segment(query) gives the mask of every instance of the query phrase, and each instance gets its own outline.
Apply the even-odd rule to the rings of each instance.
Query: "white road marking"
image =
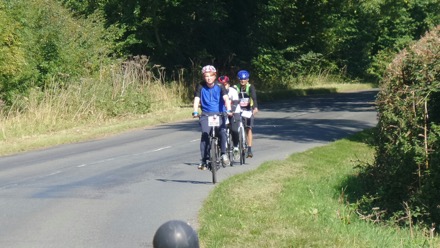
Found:
[[[125,157],[142,155],[145,154],[160,151],[167,149],[172,148],[172,146],[167,146],[165,147],[161,147],[156,149],[135,154],[130,154],[113,157],[97,161],[94,162],[81,164],[76,166],[78,168],[86,167],[87,166],[99,164],[114,160]],[[25,181],[30,180],[37,178],[41,178],[56,175],[62,173],[62,171],[56,171],[46,175],[38,176],[32,176],[24,179]],[[21,183],[8,183],[10,184],[0,185],[0,190],[6,189],[12,187],[21,185]]]
[[[60,173],[63,171],[57,171],[52,173],[51,173],[45,176],[52,176]]]
[[[143,155],[146,154],[163,150],[168,149],[173,147],[171,146],[165,146],[167,147],[163,147],[152,150],[139,153],[129,154],[113,157],[106,159],[97,161],[90,163],[83,164],[76,166],[78,168],[99,164],[110,161],[126,157]]]
[[[166,149],[171,148],[171,146],[166,146],[168,147],[157,148],[159,149],[153,150],[153,152],[160,151]]]

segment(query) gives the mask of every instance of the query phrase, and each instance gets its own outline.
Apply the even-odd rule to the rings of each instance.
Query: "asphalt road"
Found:
[[[69,247],[100,247],[104,248],[152,247],[151,243],[154,233],[161,224],[172,219],[185,220],[197,229],[197,215],[205,198],[215,186],[211,182],[211,175],[209,171],[196,170],[199,159],[199,129],[196,119],[129,132],[105,139],[60,146],[48,149],[9,156],[0,157],[0,247],[50,248]],[[254,158],[247,160],[247,164],[221,169],[218,174],[219,183],[232,175],[254,169],[266,160],[283,159],[291,154],[328,143],[367,128],[373,127],[377,123],[374,102],[376,91],[357,92],[305,97],[299,97],[293,100],[267,104],[261,104],[254,130]]]

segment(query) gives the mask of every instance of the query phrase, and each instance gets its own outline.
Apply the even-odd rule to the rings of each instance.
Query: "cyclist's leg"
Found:
[[[221,153],[222,155],[226,153],[226,145],[227,139],[226,128],[225,119],[227,118],[222,118],[222,122],[219,128],[219,135],[220,141]]]
[[[202,162],[206,164],[206,161],[209,160],[209,154],[210,148],[209,137],[210,129],[211,129],[208,125],[208,117],[206,116],[201,116],[200,119],[200,125],[202,130],[200,146],[200,150],[201,154]]]
[[[251,131],[251,127],[250,125],[251,123],[249,118],[243,118],[243,125],[245,133],[246,139],[245,139],[247,147],[248,146],[250,145],[249,142],[249,134]]]
[[[253,132],[254,118],[252,115],[251,117],[247,119],[247,126],[246,130],[247,134],[248,154],[247,157],[253,157],[252,147],[253,137]]]
[[[226,135],[226,117],[224,117],[223,119],[222,117],[222,122],[219,128],[219,137],[221,152],[223,163],[229,165],[230,162],[228,157],[226,153],[227,133]]]
[[[238,143],[240,142],[239,135],[239,130],[241,119],[240,113],[234,113],[234,114],[231,118],[231,128],[230,133],[232,141],[232,158],[235,162],[239,161],[240,157],[240,149],[242,148],[239,148],[240,144]]]
[[[227,152],[229,152],[229,151],[233,145],[231,141],[232,135],[233,137],[232,130],[232,126],[234,121],[232,117],[228,117],[228,121],[229,121],[227,125],[226,126],[227,141]]]
[[[234,148],[235,147],[237,147],[239,142],[239,136],[238,131],[240,119],[240,114],[236,112],[232,118],[231,123],[231,134]]]

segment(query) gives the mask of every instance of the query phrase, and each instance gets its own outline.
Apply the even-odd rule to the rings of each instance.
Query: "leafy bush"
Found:
[[[381,89],[377,98],[379,116],[375,163],[366,169],[366,174],[371,176],[372,187],[370,194],[378,197],[374,202],[375,206],[388,211],[388,216],[400,215],[394,218],[410,224],[414,221],[425,222],[436,222],[440,221],[439,201],[440,197],[440,120],[439,116],[440,110],[440,26],[438,26],[420,40],[401,52],[389,66],[381,83]],[[403,214],[407,217],[399,216]]]
[[[15,21],[11,13],[9,13],[5,3],[0,3],[0,77],[0,100],[2,95],[16,91],[19,91],[23,89],[24,85],[19,83],[30,79],[33,73],[27,63],[26,49],[23,46],[23,39],[19,35],[19,31],[20,24]]]
[[[5,69],[0,77],[0,98],[9,103],[17,96],[25,94],[31,88],[35,86],[45,88],[49,82],[64,82],[64,84],[75,81],[83,77],[87,77],[99,71],[100,67],[109,57],[113,50],[113,41],[119,33],[112,27],[104,28],[103,19],[99,14],[90,15],[87,19],[74,18],[69,11],[55,1],[35,0],[5,0],[0,12],[0,18],[4,19],[2,30],[6,30],[1,35],[0,50],[5,52],[0,58],[0,66]]]
[[[261,80],[260,88],[261,87],[268,90],[274,89],[285,89],[297,83],[299,78],[303,78],[312,75],[318,75],[325,71],[328,73],[333,73],[337,72],[337,67],[326,59],[322,54],[311,51],[304,54],[300,53],[296,47],[290,47],[282,51],[271,49],[262,49],[258,56],[252,60],[252,64],[258,79]]]
[[[19,44],[20,43],[17,39],[15,30],[17,29],[17,26],[12,18],[8,16],[5,10],[4,4],[0,3],[0,62],[0,77],[2,81],[13,76],[14,74],[19,72],[21,67],[24,63],[24,51],[20,49]]]

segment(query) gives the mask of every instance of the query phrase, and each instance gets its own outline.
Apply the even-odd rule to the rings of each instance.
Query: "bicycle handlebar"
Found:
[[[202,116],[215,116],[215,115],[224,117],[228,116],[228,113],[226,112],[211,113],[209,114],[204,113],[200,114],[196,112],[193,112],[193,118],[199,117],[200,118]]]

